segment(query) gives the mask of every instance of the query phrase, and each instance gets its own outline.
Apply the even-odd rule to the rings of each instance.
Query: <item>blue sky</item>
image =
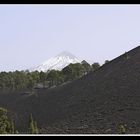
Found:
[[[128,51],[137,46],[140,45],[140,5],[12,5],[0,5],[0,71],[4,71],[20,70],[32,67],[41,63],[51,57],[54,56],[63,51],[68,51],[80,58],[102,63],[106,60],[110,60],[120,55],[126,51]]]

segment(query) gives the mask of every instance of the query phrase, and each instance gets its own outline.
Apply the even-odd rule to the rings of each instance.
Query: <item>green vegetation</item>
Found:
[[[19,134],[18,130],[15,129],[15,127],[14,122],[10,120],[8,116],[8,112],[7,109],[3,108],[0,107],[0,134]],[[38,129],[36,121],[35,122],[31,113],[29,121],[29,134],[39,134],[39,129]]]
[[[35,122],[31,113],[29,123],[29,133],[32,134],[39,134],[39,132],[36,121]]]
[[[119,134],[126,134],[126,130],[125,126],[121,124],[121,126],[120,124],[118,128]]]
[[[62,84],[64,81],[64,77],[61,71],[54,70],[50,70],[52,71],[48,72],[47,79],[49,82],[49,86],[58,85]]]
[[[15,128],[14,124],[8,117],[7,113],[8,113],[6,109],[2,108],[0,108],[0,134],[14,134],[15,132]]]
[[[96,62],[97,63],[92,64],[92,71],[93,71],[97,70],[100,66],[100,64]]]
[[[85,74],[89,73],[92,69],[91,65],[84,60],[81,62],[83,67],[84,67],[84,72]]]
[[[65,78],[65,81],[69,81],[74,80],[83,76],[84,74],[84,68],[82,64],[78,63],[74,64],[71,64],[66,67],[62,70],[62,72]]]
[[[109,60],[105,60],[105,64],[109,63],[110,61]]]
[[[5,72],[1,72],[0,75],[0,90],[15,90],[28,89],[32,89],[38,85],[42,85],[42,87],[49,88],[49,87],[61,85],[62,83],[74,80],[79,78],[85,75],[91,71],[93,71],[97,70],[100,66],[100,64],[99,63],[95,63],[92,65],[88,64],[84,59],[82,62],[82,63],[71,64],[66,67],[61,71],[56,70],[52,70],[45,73],[46,72],[40,72],[36,71],[32,72],[26,71]]]

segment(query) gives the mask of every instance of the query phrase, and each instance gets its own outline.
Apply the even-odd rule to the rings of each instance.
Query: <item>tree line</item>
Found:
[[[84,60],[83,59],[82,63],[70,64],[60,71],[56,70],[51,70],[46,72],[42,72],[34,71],[35,72],[23,71],[5,72],[1,72],[0,75],[0,89],[4,90],[7,89],[13,90],[26,89],[32,89],[32,88],[41,86],[44,87],[48,87],[57,86],[69,81],[71,81],[77,79],[90,72],[93,71],[97,70],[100,66],[100,65],[98,62],[91,65]],[[106,62],[108,62],[107,60]]]

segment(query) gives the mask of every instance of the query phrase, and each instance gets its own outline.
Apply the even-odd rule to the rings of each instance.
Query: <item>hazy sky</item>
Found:
[[[80,58],[85,59],[96,61],[103,63],[106,59],[110,60],[135,47],[140,45],[140,5],[74,5],[23,5],[9,6],[0,5],[0,71],[6,71],[18,69],[19,70],[29,68],[35,65],[39,64],[63,51],[68,51]]]

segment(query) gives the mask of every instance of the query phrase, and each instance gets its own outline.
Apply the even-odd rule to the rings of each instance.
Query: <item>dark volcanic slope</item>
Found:
[[[128,125],[126,127],[127,133],[140,133],[140,46],[131,51],[115,59],[109,63],[101,67],[98,71],[91,73],[84,77],[69,84],[56,88],[48,90],[42,90],[38,91],[39,94],[30,95],[30,96],[15,94],[10,95],[8,94],[0,94],[0,105],[5,106],[13,112],[17,113],[18,118],[17,125],[20,129],[21,126],[25,128],[27,127],[26,123],[27,123],[28,114],[32,113],[34,117],[37,121],[39,126],[46,129],[42,129],[42,133],[118,133],[117,127],[120,123]]]

